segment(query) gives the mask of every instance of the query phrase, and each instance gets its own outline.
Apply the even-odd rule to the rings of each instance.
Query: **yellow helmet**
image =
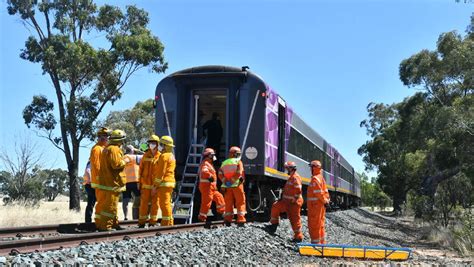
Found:
[[[112,131],[109,140],[109,142],[117,142],[125,140],[126,136],[126,133],[122,130],[117,129]]]
[[[102,128],[98,130],[96,134],[98,135],[96,136],[102,136],[104,135],[109,136],[110,134],[110,130],[108,128],[104,127],[102,127]]]
[[[154,134],[150,136],[147,142],[155,142],[159,143],[160,142],[160,138],[156,135]]]
[[[173,141],[172,137],[168,136],[162,136],[160,142],[162,144],[167,146],[174,147]]]

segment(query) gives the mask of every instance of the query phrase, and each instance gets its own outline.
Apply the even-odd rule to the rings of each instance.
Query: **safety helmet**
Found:
[[[160,138],[156,135],[154,134],[150,136],[147,142],[155,142],[159,143],[160,142]]]
[[[215,153],[214,149],[210,148],[206,148],[203,152],[203,154],[202,152],[203,157],[208,157],[206,156],[213,155],[214,157]]]
[[[232,154],[241,154],[241,149],[239,147],[235,146],[234,146],[230,148],[229,153]]]
[[[317,167],[321,168],[321,166],[322,166],[320,161],[318,160],[315,160],[311,161],[308,165],[311,167]]]
[[[105,127],[100,127],[102,128],[98,130],[96,134],[98,136],[104,136],[104,135],[108,136],[110,135],[110,131],[109,129]]]
[[[117,129],[112,131],[109,140],[109,142],[117,142],[125,140],[126,136],[126,133],[122,130]]]
[[[285,169],[296,169],[297,167],[295,162],[291,161],[286,161],[284,165]]]
[[[160,143],[167,146],[174,147],[173,140],[171,136],[162,136],[160,140]]]

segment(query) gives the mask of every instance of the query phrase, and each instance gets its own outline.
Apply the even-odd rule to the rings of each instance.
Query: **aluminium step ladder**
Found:
[[[198,179],[199,168],[202,158],[202,153],[205,147],[203,144],[191,144],[188,154],[183,172],[181,181],[178,189],[178,193],[173,208],[173,217],[176,222],[184,222],[184,224],[188,224],[192,223],[193,217],[193,207],[194,197],[199,185],[199,177]]]

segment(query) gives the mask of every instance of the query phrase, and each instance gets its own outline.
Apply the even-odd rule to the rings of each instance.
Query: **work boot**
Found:
[[[231,222],[227,222],[226,220],[225,225],[226,227],[230,227],[231,226]]]
[[[145,224],[139,224],[138,227],[141,228],[145,228]]]
[[[237,225],[239,227],[245,227],[245,222],[238,222]]]
[[[292,242],[299,243],[303,241],[302,238],[294,238],[293,237]]]
[[[278,227],[278,224],[269,224],[271,225],[268,225],[267,224],[266,229],[269,233],[273,235],[275,234]]]
[[[114,225],[113,229],[118,230],[125,230],[125,228],[124,228],[119,225],[115,226]]]

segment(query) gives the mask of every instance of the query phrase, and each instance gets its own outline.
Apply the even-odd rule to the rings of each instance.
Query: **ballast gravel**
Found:
[[[80,266],[97,265],[101,266],[118,265],[124,266],[167,265],[291,265],[313,264],[336,265],[342,264],[355,265],[396,265],[401,264],[420,265],[473,264],[472,260],[451,259],[447,257],[428,256],[415,252],[408,261],[401,262],[379,261],[366,261],[351,259],[334,259],[299,255],[297,245],[291,241],[292,237],[292,231],[288,220],[281,220],[280,225],[275,235],[270,235],[265,229],[265,224],[259,223],[249,223],[243,227],[235,226],[165,235],[140,239],[133,239],[126,241],[102,242],[91,245],[82,245],[78,247],[40,253],[21,254],[16,256],[0,257],[0,266],[19,265],[39,266],[43,265],[64,266]],[[401,224],[395,219],[383,216],[361,209],[345,210],[327,214],[326,223],[327,244],[336,244],[399,247],[407,247],[415,249],[419,246],[425,246],[416,230]],[[309,242],[309,236],[306,215],[302,219],[305,237],[304,242]]]

